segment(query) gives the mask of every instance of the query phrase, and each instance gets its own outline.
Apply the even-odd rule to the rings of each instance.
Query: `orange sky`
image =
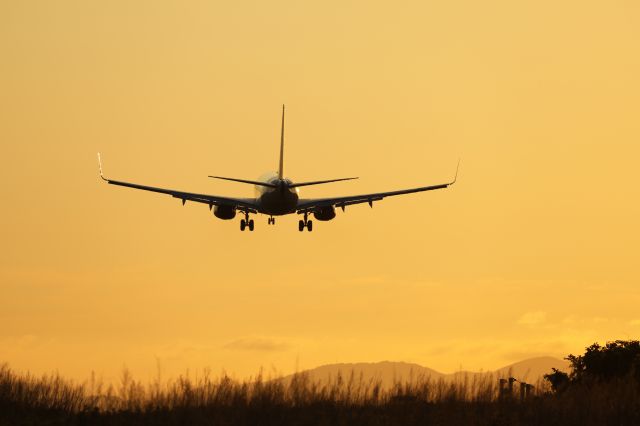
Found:
[[[400,2],[310,2],[114,1],[105,2],[8,0],[0,3],[0,187],[3,201],[0,218],[0,359],[19,369],[41,372],[56,369],[69,377],[87,377],[92,369],[112,378],[125,364],[143,379],[155,374],[157,361],[168,375],[205,367],[247,376],[262,366],[282,372],[334,362],[397,360],[416,362],[446,372],[458,369],[490,369],[537,354],[564,356],[598,340],[640,337],[638,250],[640,127],[640,5],[635,1],[484,1],[463,0]],[[222,195],[251,196],[251,186],[208,179],[209,173],[251,179],[277,167],[280,104],[287,103],[286,174],[296,181],[359,175],[358,181],[303,188],[302,196],[345,195],[443,182],[451,178],[459,155],[463,160],[458,184],[447,190],[389,199],[370,207],[356,205],[330,223],[317,223],[313,233],[298,233],[296,217],[280,218],[274,228],[258,217],[255,233],[239,233],[237,221],[217,221],[204,205],[186,205],[164,196],[104,185],[98,178],[95,154],[101,150],[107,176],[155,185]]]

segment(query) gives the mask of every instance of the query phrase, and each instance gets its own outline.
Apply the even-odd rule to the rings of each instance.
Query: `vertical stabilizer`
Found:
[[[278,176],[281,181],[284,177],[284,169],[283,165],[284,155],[284,120],[285,106],[283,103],[282,110],[282,114],[281,135],[280,156],[279,163]]]

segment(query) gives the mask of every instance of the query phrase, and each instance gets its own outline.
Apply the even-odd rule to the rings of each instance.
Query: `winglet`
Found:
[[[100,176],[103,180],[107,181],[109,180],[105,178],[103,174],[102,164],[101,159],[101,154],[99,153],[97,153],[98,160],[99,166],[99,170]]]
[[[459,169],[460,163],[460,158],[459,160],[456,169],[455,175],[453,181],[448,184],[451,185],[452,185],[456,183]]]

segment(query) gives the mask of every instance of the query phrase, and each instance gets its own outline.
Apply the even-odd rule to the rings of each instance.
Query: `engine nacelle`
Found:
[[[328,207],[323,207],[315,209],[313,213],[313,214],[316,219],[320,221],[327,221],[331,220],[336,217],[335,208],[332,206],[326,206]]]
[[[233,219],[236,215],[236,210],[234,207],[230,206],[226,206],[222,205],[224,206],[215,206],[214,209],[214,215],[218,218],[220,219],[227,220]]]

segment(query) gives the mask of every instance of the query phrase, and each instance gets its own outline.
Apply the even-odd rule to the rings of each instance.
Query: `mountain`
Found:
[[[503,376],[507,377],[508,376],[514,377],[519,380],[534,383],[539,379],[543,378],[543,375],[551,372],[552,368],[556,368],[562,371],[569,372],[569,363],[568,361],[546,356],[548,357],[541,357],[533,358],[522,361],[500,368],[495,373],[502,377]]]
[[[494,371],[480,372],[461,371],[449,374],[445,374],[429,368],[413,363],[382,361],[375,363],[348,363],[330,364],[296,373],[305,375],[311,382],[324,384],[329,383],[335,383],[339,377],[344,381],[349,381],[352,376],[355,382],[373,383],[380,383],[383,388],[390,388],[394,383],[427,380],[435,380],[454,381],[491,376],[504,378],[511,377],[534,384],[554,368],[565,371],[569,371],[569,365],[567,361],[549,357],[538,357],[521,361],[498,369]],[[291,381],[295,375],[291,375],[281,378],[286,382]]]
[[[396,382],[400,382],[430,378],[436,380],[444,377],[445,375],[432,369],[415,364],[402,362],[394,362],[384,361],[376,363],[344,363],[324,365],[313,369],[303,371],[297,374],[303,374],[308,377],[311,382],[330,383],[335,382],[339,376],[345,381],[348,381],[352,374],[355,381],[360,381],[360,377],[365,383],[372,382],[381,382],[384,386],[391,385]],[[291,379],[294,375],[290,375],[283,378],[286,381]]]

